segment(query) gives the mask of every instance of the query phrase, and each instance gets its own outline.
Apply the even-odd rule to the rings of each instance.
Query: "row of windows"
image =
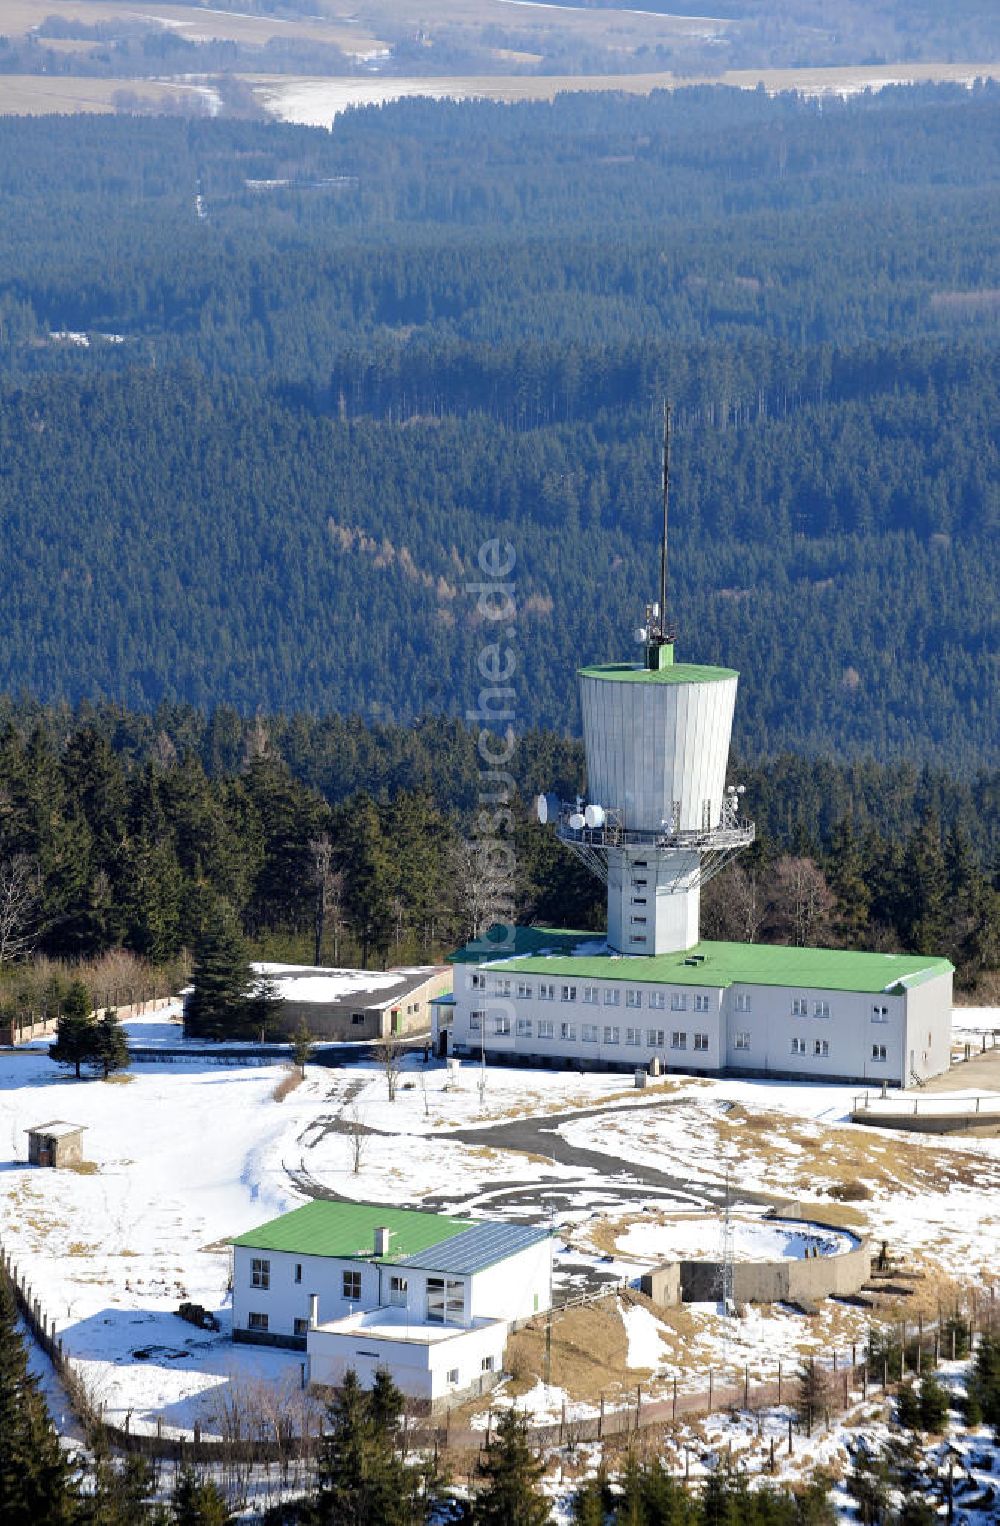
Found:
[[[267,1292],[271,1285],[271,1263],[269,1258],[253,1257],[251,1261],[251,1270],[250,1281],[253,1288]],[[342,1273],[342,1296],[346,1301],[357,1302],[361,1297],[361,1270],[347,1270]],[[295,1283],[302,1283],[302,1263],[294,1263],[293,1279]],[[393,1278],[394,1283],[401,1279]],[[405,1279],[403,1285],[405,1291]]]
[[[563,1022],[558,1025],[558,1038],[564,1041],[575,1042],[578,1034],[582,1043],[602,1043],[602,1030],[599,1024],[580,1024]],[[517,1037],[551,1040],[556,1037],[556,1024],[552,1020],[541,1019],[535,1024],[532,1019],[519,1017],[516,1022]],[[660,1029],[645,1030],[645,1047],[660,1049],[666,1048],[666,1032]],[[603,1044],[611,1046],[622,1043],[622,1029],[617,1025],[603,1025]],[[624,1032],[625,1046],[639,1047],[643,1046],[643,1030],[637,1027],[625,1027]],[[509,1017],[501,1015],[493,1019],[492,1032],[498,1036],[511,1036],[511,1023]],[[482,1032],[488,1015],[483,1011],[471,1011],[470,1016],[470,1031]],[[673,1031],[669,1047],[682,1050],[686,1049],[688,1036],[685,1031]],[[693,1038],[694,1051],[707,1051],[709,1047],[708,1033],[694,1033]]]
[[[545,1001],[575,1002],[580,998],[584,1004],[599,1005],[602,991],[596,986],[542,981],[538,983],[538,998]],[[534,984],[524,981],[513,982],[506,977],[493,979],[490,989],[493,995],[509,998],[513,991],[518,999],[531,999],[534,994]],[[686,993],[673,992],[670,996],[669,1008],[673,1011],[688,1011],[690,1000],[693,1011],[710,1011],[710,998],[707,994],[695,993],[692,998]],[[650,1010],[667,1010],[667,993],[660,991],[648,991],[646,995],[646,1004]],[[639,988],[625,988],[625,1006],[636,1010],[643,1006],[643,991]],[[812,1003],[812,1016],[829,1020],[832,1011],[828,1000],[814,999]],[[793,1016],[809,1016],[810,1002],[807,997],[792,997],[791,1012]],[[607,1006],[620,1006],[621,988],[608,987],[603,990],[603,1003]],[[872,1009],[872,1022],[889,1022],[889,1009],[886,1004],[876,1003]],[[736,1012],[748,1013],[751,1009],[749,993],[736,993],[734,1003]],[[472,989],[483,990],[487,989],[487,977],[481,971],[472,975]]]

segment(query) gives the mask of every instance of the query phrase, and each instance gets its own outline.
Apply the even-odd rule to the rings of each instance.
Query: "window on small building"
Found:
[[[791,1012],[793,1016],[808,1016],[808,999],[795,997],[791,1000]]]
[[[484,1374],[495,1371],[495,1356],[487,1356],[482,1359],[481,1369]]]
[[[480,972],[473,972],[471,976],[471,989],[476,990],[486,990],[486,977],[484,973]]]
[[[459,1368],[453,1368],[448,1370],[447,1375],[447,1383],[452,1386],[457,1386],[459,1382]]]
[[[872,1058],[873,1062],[886,1062],[887,1058],[887,1046],[884,1044],[873,1044],[872,1049]]]
[[[577,989],[576,985],[568,984],[564,984],[561,989],[561,1000],[564,1002],[575,1002],[577,999]]]
[[[650,1009],[655,1010],[665,1010],[666,1004],[666,997],[664,992],[660,991],[652,991],[648,993],[648,1004]]]
[[[554,1023],[550,1020],[539,1020],[538,1025],[538,1031],[537,1035],[539,1039],[552,1039],[554,1036]]]
[[[630,1008],[641,1008],[642,1004],[642,994],[641,989],[629,988],[626,992],[626,1006]]]
[[[544,1000],[551,1001],[555,999],[555,987],[554,983],[542,982],[539,985],[539,999]]]
[[[562,1040],[569,1041],[575,1041],[576,1037],[576,1029],[574,1024],[564,1022],[560,1026],[560,1036]]]
[[[814,1002],[813,1013],[815,1017],[826,1019],[830,1018],[830,1005],[828,1001],[824,1000],[818,1000]]]
[[[709,1046],[708,1034],[696,1032],[694,1035],[694,1050],[704,1052],[708,1050]]]
[[[268,1314],[259,1312],[250,1312],[248,1315],[248,1324],[247,1328],[251,1331],[260,1332],[267,1332],[269,1324]]]
[[[686,1050],[687,1034],[683,1031],[673,1031],[671,1035],[671,1048],[678,1050]]]
[[[745,1030],[735,1032],[734,1047],[737,1050],[746,1051],[750,1049],[751,1045],[751,1036],[749,1031]]]
[[[889,1018],[889,1009],[887,1005],[881,1004],[874,1004],[872,1011],[872,1022],[883,1023],[888,1022]]]
[[[254,1257],[251,1261],[251,1285],[255,1288],[265,1290],[270,1288],[270,1260]]]
[[[671,994],[671,1010],[676,1011],[686,1011],[688,1004],[686,994],[676,992]]]
[[[793,1055],[800,1056],[804,1056],[807,1051],[806,1039],[801,1038],[793,1038],[791,1042],[791,1051]]]
[[[633,1027],[626,1027],[626,1033],[625,1042],[627,1046],[640,1047],[642,1042],[641,1030]]]
[[[598,1025],[594,1024],[582,1024],[581,1037],[583,1042],[588,1042],[597,1043],[599,1040],[599,1032]]]
[[[746,1013],[751,1010],[749,993],[736,993],[734,1005],[737,1012],[742,1012]]]
[[[426,1316],[429,1323],[461,1323],[464,1313],[464,1282],[446,1277],[428,1277],[426,1285]]]
[[[365,1016],[364,1012],[353,1011],[351,1017],[352,1025],[356,1026],[365,1024]]]
[[[476,1032],[481,1031],[485,1013],[481,1010],[474,1010],[470,1012],[469,1026],[471,1031]]]
[[[507,999],[511,993],[511,980],[508,978],[495,978],[493,985],[493,994]]]
[[[604,1028],[604,1043],[607,1045],[617,1045],[619,1042],[620,1029],[616,1026],[606,1026]]]
[[[596,1005],[599,1001],[599,992],[597,986],[583,986],[583,1001],[585,1004]]]
[[[390,1276],[389,1297],[390,1306],[403,1307],[407,1306],[408,1288],[408,1279],[403,1276],[395,1274]]]
[[[301,1263],[296,1263],[294,1267],[294,1282],[298,1284],[302,1282],[302,1267]]]
[[[604,989],[604,1004],[610,1006],[618,1006],[620,1003],[620,989],[613,987],[609,987]]]
[[[309,1322],[307,1318],[301,1317],[296,1317],[293,1321],[293,1334],[297,1337],[303,1337],[307,1335],[309,1327]]]
[[[494,1035],[509,1036],[511,1031],[511,1027],[510,1018],[505,1015],[494,1017]]]
[[[695,994],[694,999],[694,1010],[697,1012],[707,1012],[709,1009],[709,997],[705,994]]]
[[[521,982],[517,982],[516,993],[518,997],[524,999],[531,998],[533,994],[533,988],[530,983]]]
[[[362,1280],[360,1271],[343,1271],[342,1276],[342,1295],[344,1300],[351,1302],[357,1302],[361,1300]]]
[[[813,1053],[815,1057],[824,1058],[829,1057],[830,1049],[829,1041],[824,1039],[818,1039],[814,1041]]]
[[[532,1019],[523,1017],[517,1018],[517,1036],[522,1037],[531,1037],[533,1028]]]

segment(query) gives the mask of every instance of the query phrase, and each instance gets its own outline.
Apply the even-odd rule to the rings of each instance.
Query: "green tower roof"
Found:
[[[617,682],[664,684],[683,684],[713,682],[739,678],[737,671],[727,668],[707,665],[671,663],[656,670],[651,670],[642,664],[618,663],[584,667],[578,670],[578,676]]]

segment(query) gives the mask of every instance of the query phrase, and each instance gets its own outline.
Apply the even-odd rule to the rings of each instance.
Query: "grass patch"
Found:
[[[298,1067],[293,1067],[277,1084],[272,1093],[272,1099],[278,1102],[284,1101],[286,1097],[296,1090],[303,1080],[302,1073]]]
[[[87,1160],[82,1160],[71,1164],[61,1168],[82,1176],[89,1176],[98,1174],[100,1168],[97,1163]]]
[[[130,1084],[136,1079],[130,1072],[119,1071],[102,1078],[105,1084],[112,1085],[125,1085]]]
[[[84,1242],[75,1241],[70,1244],[65,1253],[68,1257],[90,1257],[99,1247],[95,1245],[91,1245]]]

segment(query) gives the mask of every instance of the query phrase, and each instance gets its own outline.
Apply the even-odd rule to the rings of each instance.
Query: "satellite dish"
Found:
[[[569,825],[572,830],[577,831],[582,831],[586,824],[584,815],[579,812],[575,812],[569,816]]]
[[[558,797],[551,793],[543,793],[538,796],[536,802],[536,812],[539,823],[544,825],[557,820],[560,812],[560,803]]]
[[[594,830],[601,828],[604,824],[605,820],[605,812],[603,807],[598,804],[587,804],[584,814],[584,818],[587,828]]]
[[[648,631],[646,627],[638,627],[635,633],[635,639],[637,643],[645,643],[648,639]]]

